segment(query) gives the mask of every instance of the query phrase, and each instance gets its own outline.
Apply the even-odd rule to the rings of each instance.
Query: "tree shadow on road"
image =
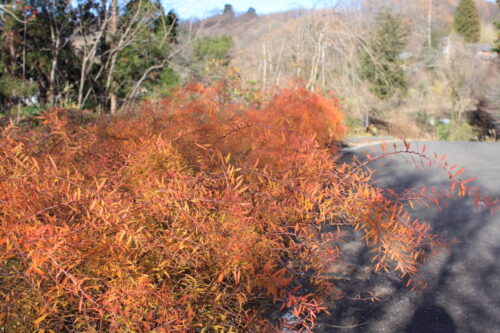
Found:
[[[448,199],[446,206],[438,209],[417,208],[412,211],[412,215],[427,221],[432,226],[435,233],[451,241],[450,248],[443,251],[423,266],[421,272],[422,277],[428,281],[429,286],[424,292],[411,292],[395,273],[386,274],[373,272],[369,269],[371,256],[361,241],[360,235],[350,231],[343,246],[344,252],[344,260],[353,264],[353,268],[339,281],[338,286],[347,296],[335,303],[330,310],[331,316],[321,316],[318,332],[450,332],[495,332],[500,326],[500,293],[497,288],[500,284],[500,268],[496,261],[500,254],[500,220],[498,215],[491,215],[487,212],[476,209],[470,199]],[[402,191],[406,188],[419,188],[425,185],[447,188],[446,177],[436,175],[435,169],[428,173],[408,168],[398,172],[391,168],[382,168],[376,179],[381,187]],[[360,290],[371,291],[381,299],[376,302],[358,300],[355,293]]]
[[[405,330],[405,333],[420,333],[424,332],[429,333],[456,333],[456,328],[454,322],[445,309],[439,306],[433,305],[423,305],[416,310],[411,320],[408,324]]]

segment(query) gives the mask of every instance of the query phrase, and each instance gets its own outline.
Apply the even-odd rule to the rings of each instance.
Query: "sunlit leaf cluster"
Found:
[[[273,331],[276,325],[293,325],[287,322],[273,323],[267,315],[273,309],[288,310],[298,319],[293,324],[296,329],[310,330],[330,299],[341,297],[335,286],[334,263],[340,260],[339,240],[342,228],[351,227],[362,232],[367,245],[374,251],[374,269],[397,269],[410,283],[429,250],[440,246],[426,224],[408,219],[402,202],[370,184],[371,174],[361,163],[343,164],[336,161],[336,142],[344,135],[343,116],[337,99],[319,96],[300,88],[285,89],[258,108],[239,103],[224,83],[208,87],[193,85],[180,89],[167,99],[142,103],[137,109],[110,119],[83,124],[64,110],[53,110],[40,116],[41,125],[35,129],[5,128],[0,137],[0,329],[7,332],[226,332]]]

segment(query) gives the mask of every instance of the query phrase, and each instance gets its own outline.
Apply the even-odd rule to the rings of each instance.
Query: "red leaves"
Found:
[[[426,191],[427,187],[425,186],[423,186],[420,192],[420,195],[423,195]]]
[[[470,182],[473,182],[478,178],[474,177],[472,178],[470,178],[462,182],[464,184],[466,184]]]
[[[466,169],[462,167],[462,168],[459,169],[454,175],[454,177],[456,177],[462,173],[462,172]]]
[[[28,307],[37,313],[42,311],[37,304],[49,306],[44,318],[34,323],[56,331],[65,324],[59,318],[74,318],[74,331],[83,326],[102,331],[148,331],[156,329],[188,331],[198,327],[248,331],[263,320],[247,308],[245,303],[267,296],[288,304],[288,289],[295,295],[301,288],[291,287],[298,276],[287,268],[283,253],[290,253],[290,263],[307,262],[308,268],[321,272],[321,247],[308,242],[313,213],[325,198],[321,190],[333,165],[326,147],[343,134],[342,115],[337,100],[319,97],[303,89],[283,91],[260,111],[233,102],[226,86],[205,87],[194,85],[177,91],[159,110],[151,103],[145,103],[142,110],[96,125],[80,126],[69,121],[64,109],[42,115],[44,125],[23,139],[28,144],[20,146],[8,136],[4,137],[0,152],[5,159],[0,176],[8,181],[2,183],[1,204],[4,209],[0,218],[1,260],[15,257],[18,263],[9,270],[13,283],[1,286],[21,295],[25,290],[43,297],[43,301],[21,296],[15,299],[19,308]],[[299,314],[310,326],[318,312],[325,310],[310,298],[304,299],[297,296]],[[12,313],[10,317],[32,328],[29,313]],[[44,230],[54,230],[50,237],[30,226],[41,223]],[[22,276],[27,276],[36,283],[26,284]]]
[[[435,241],[425,224],[410,219],[394,194],[389,199],[372,185],[370,172],[352,165],[338,165],[332,157],[333,143],[344,134],[343,117],[337,100],[315,95],[303,89],[285,89],[258,110],[239,103],[230,96],[231,87],[223,84],[207,87],[196,84],[179,90],[161,104],[145,103],[139,111],[117,117],[108,122],[83,126],[67,120],[64,110],[43,114],[44,125],[19,141],[8,135],[1,139],[0,196],[0,265],[10,265],[0,292],[16,295],[12,308],[0,304],[0,312],[9,312],[13,324],[18,321],[33,331],[33,321],[47,313],[38,323],[41,329],[116,332],[219,330],[261,331],[266,319],[249,307],[266,297],[293,311],[298,328],[311,329],[319,312],[327,311],[321,302],[333,293],[329,273],[340,256],[335,245],[341,236],[320,232],[327,223],[352,227],[364,233],[366,241],[377,253],[374,265],[377,269],[399,268],[403,274],[414,275],[422,258],[421,247]],[[307,283],[312,292],[305,295],[302,285]],[[428,192],[424,187],[420,193],[423,197]]]
[[[405,140],[404,139],[403,143],[407,152],[408,151],[410,150],[410,143]]]

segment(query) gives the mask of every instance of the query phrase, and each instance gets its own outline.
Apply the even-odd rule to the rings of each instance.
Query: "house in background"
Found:
[[[478,59],[485,60],[492,60],[497,59],[498,55],[491,44],[479,43],[475,43],[477,44],[465,44],[466,47],[471,49],[476,52],[475,53],[475,57]]]

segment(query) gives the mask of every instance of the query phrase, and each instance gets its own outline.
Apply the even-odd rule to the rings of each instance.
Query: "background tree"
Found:
[[[51,2],[43,1],[19,2],[7,4],[0,14],[0,34],[3,39],[0,62],[6,65],[0,70],[2,74],[2,96],[6,112],[14,105],[21,107],[34,102],[55,104],[60,103],[66,98],[69,93],[71,82],[75,82],[78,71],[70,40],[74,27],[74,13],[71,7],[67,2],[58,0]]]
[[[366,49],[362,56],[362,65],[361,70],[363,77],[371,83],[370,90],[377,96],[383,100],[392,96],[397,92],[404,92],[407,88],[407,83],[402,65],[400,55],[403,51],[406,44],[406,38],[407,30],[399,18],[393,14],[390,9],[382,9],[377,14]]]
[[[193,45],[193,55],[196,61],[221,61],[227,64],[229,60],[229,53],[231,49],[232,45],[232,38],[226,35],[224,36],[216,37],[212,38],[208,37],[204,37],[196,40]]]
[[[169,29],[168,33],[170,37],[170,41],[173,42],[177,43],[178,42],[177,37],[178,37],[179,25],[179,19],[175,11],[171,10],[170,10],[167,15],[167,25]]]
[[[193,40],[191,65],[194,77],[198,80],[211,81],[219,79],[226,73],[230,62],[230,53],[233,46],[233,41],[231,37],[226,35],[216,37],[209,37],[207,36]]]
[[[177,81],[176,76],[168,66],[168,62],[171,55],[170,51],[171,43],[175,38],[177,20],[172,13],[166,15],[160,3],[153,1],[138,0],[129,2],[125,8],[119,26],[122,31],[133,31],[128,40],[123,42],[122,47],[116,54],[116,64],[113,70],[113,84],[114,90],[123,105],[128,104],[138,96],[142,95],[155,85],[160,84],[162,79],[173,84]]]
[[[498,31],[497,32],[496,48],[496,52],[500,53],[500,19],[496,21],[495,20],[495,25]],[[498,0],[496,1],[499,8],[500,8],[500,0]]]
[[[231,4],[225,4],[223,12],[224,15],[233,16],[234,16],[234,12],[233,7]]]
[[[76,103],[78,109],[84,108],[94,108],[100,104],[104,104],[107,97],[106,95],[104,81],[104,71],[109,47],[110,14],[105,1],[95,0],[80,0],[75,8],[76,14],[76,30],[73,36],[73,42],[76,54],[80,63],[80,77],[78,83]]]
[[[60,0],[48,1],[31,1],[9,2],[0,5],[0,94],[1,112],[9,117],[16,114],[20,116],[26,108],[35,111],[47,105],[62,106],[80,109],[85,108],[108,107],[114,111],[140,97],[152,92],[166,94],[170,87],[178,83],[179,79],[168,63],[181,46],[178,42],[178,18],[172,10],[167,14],[158,2],[146,0],[120,2],[116,0],[81,0],[70,2]]]
[[[53,1],[35,1],[32,10],[37,10],[37,12],[26,28],[27,32],[25,40],[27,51],[27,66],[26,71],[28,76],[41,83],[43,95],[41,96],[45,102],[52,104],[61,103],[63,99],[67,99],[71,97],[62,95],[68,95],[73,83],[77,80],[77,60],[74,56],[73,48],[70,38],[74,30],[74,12],[69,2],[60,0]]]
[[[252,7],[250,7],[247,11],[247,13],[245,13],[249,16],[253,16],[251,17],[257,16],[256,9]]]
[[[458,34],[459,34],[464,38],[466,42],[475,43],[479,41],[481,28],[479,16],[478,12],[473,0],[460,0],[454,16],[454,27]]]

